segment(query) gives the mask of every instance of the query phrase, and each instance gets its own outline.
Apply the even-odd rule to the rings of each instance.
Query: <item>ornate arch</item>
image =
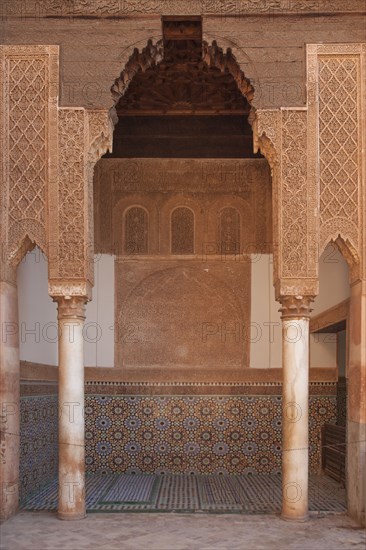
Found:
[[[141,208],[146,212],[148,222],[147,227],[148,233],[147,237],[148,245],[148,254],[154,254],[157,252],[158,240],[157,230],[158,224],[158,215],[156,205],[150,198],[145,195],[134,194],[130,196],[125,197],[118,200],[113,209],[113,240],[113,250],[108,251],[118,256],[122,256],[127,253],[125,249],[125,222],[127,212],[132,208]]]
[[[232,52],[231,48],[227,48],[226,53],[217,44],[215,39],[210,46],[205,40],[203,43],[203,60],[208,66],[218,68],[223,73],[226,69],[233,77],[237,85],[240,92],[244,95],[250,104],[254,97],[254,88],[241,69],[239,64]]]
[[[149,248],[149,214],[147,209],[139,204],[132,205],[125,209],[123,216],[123,249],[125,254],[148,254]]]
[[[346,261],[349,268],[350,278],[351,281],[355,280],[361,275],[360,270],[360,260],[359,255],[357,251],[353,246],[348,239],[344,239],[339,233],[335,239],[331,239],[323,245],[321,247],[319,251],[319,257],[325,249],[329,243],[334,243],[340,252],[343,257]]]
[[[195,241],[195,213],[190,207],[177,205],[170,213],[170,248],[171,254],[193,254],[196,252],[194,247]],[[181,217],[177,219],[177,215]]]
[[[144,72],[149,68],[154,66],[162,60],[163,56],[163,41],[159,40],[156,44],[153,44],[152,40],[148,40],[147,44],[140,52],[136,47],[119,76],[115,81],[111,88],[111,92],[114,103],[115,106],[121,97],[125,94],[133,78],[140,70]],[[118,121],[114,105],[111,109],[111,116],[115,124]]]

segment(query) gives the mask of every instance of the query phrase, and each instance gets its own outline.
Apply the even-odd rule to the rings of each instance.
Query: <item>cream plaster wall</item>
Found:
[[[310,335],[310,367],[323,367],[321,368],[331,367],[335,368],[337,365],[337,333],[314,333]]]
[[[57,306],[52,301],[48,294],[48,273],[47,260],[39,249],[35,248],[32,252],[28,253],[18,267],[17,277],[20,338],[20,360],[43,364],[58,365],[57,320]],[[91,366],[114,367],[114,257],[106,255],[95,256],[95,285],[93,289],[93,300],[86,307],[86,319],[83,332],[84,340],[85,364]]]
[[[326,248],[320,258],[319,263],[319,294],[314,301],[312,316],[317,315],[323,311],[328,309],[350,297],[350,289],[348,277],[348,267],[347,263],[335,245],[330,243]]]
[[[250,358],[250,366],[253,368],[278,368],[282,366],[282,349],[281,322],[279,310],[280,306],[275,300],[273,284],[273,270],[272,255],[265,254],[251,255],[252,261],[251,311],[251,335]]]
[[[319,294],[315,300],[313,308],[312,316],[316,315],[328,309],[349,298],[350,294],[350,289],[348,277],[348,265],[336,246],[330,242],[319,259]],[[336,334],[320,333],[320,334],[310,334],[310,367],[337,367],[337,341]]]
[[[18,267],[17,272],[20,347],[20,360],[43,364],[58,365],[57,322],[57,307],[48,294],[48,264],[46,258],[37,246],[23,258]]]
[[[57,309],[48,294],[47,287],[47,260],[37,247],[25,257],[18,268],[19,313],[20,339],[20,359],[45,364],[57,365],[57,339],[56,335]],[[251,322],[250,366],[254,368],[281,367],[282,362],[281,325],[279,306],[274,297],[272,255],[252,255]],[[89,366],[110,367],[114,366],[114,340],[115,336],[114,323],[114,256],[103,254],[95,257],[95,285],[93,289],[93,300],[87,304],[84,334],[85,365]],[[320,262],[320,293],[315,302],[314,315],[349,297],[348,266],[338,251],[329,245],[322,256]],[[310,335],[310,367],[336,367],[336,337],[331,334]]]
[[[86,319],[84,329],[84,340],[85,366],[114,367],[114,339],[115,335],[114,324],[114,256],[103,254],[95,255],[95,284],[93,290],[93,300],[87,304],[86,311]]]

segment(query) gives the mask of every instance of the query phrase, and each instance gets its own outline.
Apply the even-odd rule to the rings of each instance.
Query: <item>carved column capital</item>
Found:
[[[285,296],[280,296],[279,300],[281,304],[280,310],[282,319],[305,318],[309,318],[312,310],[311,304],[314,300],[315,296],[307,295],[287,295]]]
[[[48,292],[54,301],[57,301],[62,298],[81,297],[86,301],[90,301],[92,296],[92,286],[90,282],[84,279],[71,279],[67,280],[57,279],[49,279],[48,288]]]
[[[87,301],[86,297],[82,296],[77,296],[69,297],[59,296],[52,299],[57,302],[58,308],[58,320],[71,318],[74,319],[85,320],[85,306]]]

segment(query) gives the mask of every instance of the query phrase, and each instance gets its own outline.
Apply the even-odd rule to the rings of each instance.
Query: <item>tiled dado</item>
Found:
[[[21,384],[20,415],[20,481],[19,496],[21,501],[40,490],[57,475],[58,461],[58,452],[57,391],[57,385],[43,382]]]
[[[86,458],[86,471],[181,473],[186,472],[209,473],[219,472],[238,473],[254,472],[259,473],[278,472],[281,467],[281,383],[193,383],[188,385],[183,383],[150,383],[90,382],[86,382],[85,416]],[[42,489],[47,482],[57,475],[57,385],[53,382],[26,381],[21,384],[21,421],[20,496],[21,500]],[[320,431],[323,423],[334,423],[337,417],[336,384],[332,382],[312,382],[310,388],[310,466],[313,471],[318,470],[320,463]]]
[[[87,472],[96,472],[197,473],[206,474],[224,472],[234,474],[251,473],[273,473],[281,470],[281,405],[280,388],[277,388],[277,395],[159,395],[113,395],[104,385],[104,394],[87,394],[85,411],[86,461]],[[311,395],[310,400],[309,438],[310,442],[310,469],[316,472],[320,466],[320,440],[321,426],[325,423],[334,423],[336,418],[336,403],[335,388],[328,388],[328,395]]]

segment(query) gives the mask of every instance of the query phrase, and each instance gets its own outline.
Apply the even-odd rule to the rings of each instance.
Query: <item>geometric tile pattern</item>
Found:
[[[86,467],[88,472],[100,473],[155,474],[247,474],[278,474],[281,468],[281,396],[146,396],[86,395],[85,403]],[[309,434],[310,470],[318,472],[320,464],[320,437],[322,424],[336,422],[336,396],[311,396],[309,402]]]
[[[197,475],[218,474],[278,474],[281,469],[281,396],[130,396],[86,395],[85,404],[86,467],[89,473],[132,474],[136,484],[136,474],[193,474]],[[41,493],[44,486],[57,475],[58,461],[57,434],[57,395],[23,395],[21,399],[20,456],[20,501]],[[310,470],[317,473],[320,463],[320,436],[322,424],[336,422],[336,396],[314,395],[310,398],[309,416]],[[219,483],[225,484],[225,495],[231,494],[231,505],[237,500],[236,489],[226,484],[224,476]],[[99,496],[99,485],[98,476],[93,476],[95,491]],[[206,481],[203,490],[209,493],[211,481]],[[147,476],[143,476],[142,493]],[[190,483],[178,479],[175,483]]]
[[[118,476],[111,486],[103,497],[103,502],[148,502],[151,500],[151,495],[155,481],[154,476],[148,475],[129,475],[127,474],[122,477]]]
[[[347,384],[345,380],[343,380],[338,382],[337,387],[337,419],[336,424],[342,426],[346,426],[347,420]]]
[[[30,495],[41,491],[43,486],[55,477],[58,467],[58,431],[57,408],[57,395],[40,395],[34,396],[21,397],[20,402],[20,486],[19,497],[21,502]]]
[[[109,474],[105,475],[86,475],[86,499],[88,512],[129,512],[133,511],[168,512],[197,512],[254,514],[259,513],[278,513],[281,508],[281,475],[213,475],[209,476],[195,475],[168,475],[160,476],[147,474],[139,476]],[[311,511],[344,512],[346,508],[344,486],[325,476],[311,475],[309,481],[309,507]],[[53,511],[57,509],[57,480],[53,480],[37,495],[31,496],[22,506],[23,510],[36,511],[44,510]],[[141,478],[146,478],[145,483]]]

